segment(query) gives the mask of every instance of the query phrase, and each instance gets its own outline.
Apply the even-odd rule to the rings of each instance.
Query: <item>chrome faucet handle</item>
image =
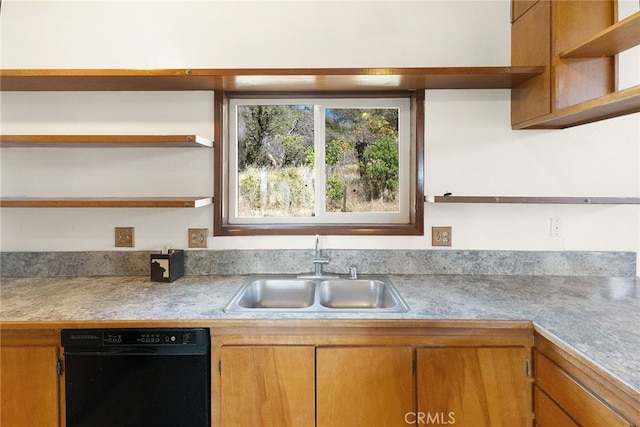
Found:
[[[353,265],[349,267],[349,278],[352,279],[358,279],[357,266]]]

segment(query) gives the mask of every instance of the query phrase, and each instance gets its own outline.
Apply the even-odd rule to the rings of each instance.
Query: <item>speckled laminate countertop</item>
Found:
[[[23,322],[193,320],[301,318],[364,319],[481,320],[532,321],[539,332],[564,349],[584,358],[640,393],[640,279],[631,277],[436,275],[389,275],[395,286],[410,307],[410,312],[389,314],[337,313],[269,313],[227,314],[221,310],[243,283],[247,276],[186,276],[173,283],[152,283],[147,277],[137,276],[126,277],[14,278],[3,279],[0,288],[0,322]]]

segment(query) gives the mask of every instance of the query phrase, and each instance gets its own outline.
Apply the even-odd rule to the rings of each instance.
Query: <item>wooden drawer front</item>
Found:
[[[632,427],[632,425],[621,417],[603,402],[571,377],[545,356],[534,350],[534,362],[535,384],[541,389],[571,417],[581,426],[586,427]],[[541,427],[546,427],[541,421],[537,421]]]
[[[534,387],[534,400],[536,425],[540,427],[554,427],[558,426],[567,427],[581,427],[576,423],[550,398],[542,390],[537,387]]]

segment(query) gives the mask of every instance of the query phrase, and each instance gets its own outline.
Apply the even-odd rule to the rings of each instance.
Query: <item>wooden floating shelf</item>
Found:
[[[212,141],[197,135],[0,135],[0,147],[113,147],[213,147]]]
[[[640,112],[640,84],[632,87],[618,91],[587,101],[557,110],[547,115],[511,125],[513,129],[562,129],[634,113]]]
[[[525,196],[428,196],[424,199],[429,202],[438,203],[484,203],[489,204],[493,203],[530,204],[625,204],[640,204],[640,198],[636,197],[547,197]]]
[[[261,91],[361,91],[388,90],[455,89],[489,89],[512,88],[543,73],[545,67],[531,66],[499,66],[493,67],[373,68],[323,68],[243,69],[170,69],[148,70],[114,69],[10,69],[0,70],[0,91],[135,91],[158,90],[194,90]]]
[[[640,11],[598,33],[589,39],[572,48],[565,51],[560,54],[560,58],[577,58],[604,57],[613,56],[621,52],[640,44]]]
[[[48,198],[14,197],[4,197],[0,199],[0,207],[15,208],[197,208],[213,204],[213,197],[135,197],[119,198],[115,197],[105,198]]]
[[[510,204],[565,204],[600,205],[604,204],[615,205],[640,204],[640,197],[536,197],[514,196],[427,196],[424,200],[434,203],[476,203],[493,204],[497,203]]]

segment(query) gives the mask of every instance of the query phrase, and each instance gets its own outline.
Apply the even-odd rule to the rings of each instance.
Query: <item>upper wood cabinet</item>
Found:
[[[565,51],[560,53],[560,57],[565,58],[586,58],[593,57],[612,56],[624,51],[635,46],[640,45],[640,11],[632,15],[592,36],[592,37],[580,43]]]
[[[549,1],[537,2],[537,3],[521,15],[512,25],[512,64],[534,63],[542,66],[546,69],[542,75],[523,83],[517,87],[512,89],[512,103],[511,108],[512,124],[517,124],[529,119],[545,115],[551,113],[551,34],[549,30],[551,19],[551,9]],[[513,4],[520,4],[520,1]]]
[[[640,31],[640,20],[635,15],[616,25],[616,4],[615,0],[595,1],[571,1],[541,0],[535,2],[514,0],[512,4],[513,17],[512,30],[512,65],[519,66],[526,64],[546,67],[542,75],[523,83],[512,89],[512,125],[514,129],[537,128],[564,128],[633,113],[640,111],[640,85],[618,91],[616,87],[617,74],[615,54],[638,43]]]
[[[523,14],[536,3],[540,0],[513,0],[512,3],[511,12],[512,18],[512,22],[519,18]]]

